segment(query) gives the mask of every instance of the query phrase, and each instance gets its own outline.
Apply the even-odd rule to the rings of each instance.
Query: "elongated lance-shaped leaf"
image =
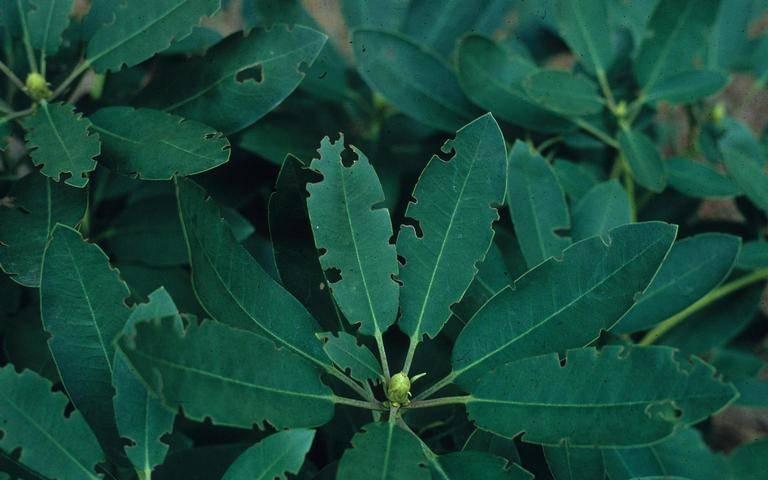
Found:
[[[650,89],[661,80],[692,68],[697,55],[703,49],[711,27],[716,17],[720,0],[671,0],[657,3],[652,15],[646,26],[647,32],[652,32],[652,35],[646,35],[634,60],[634,72],[639,84],[645,89]]]
[[[510,284],[512,280],[511,275],[507,268],[501,251],[496,244],[492,243],[483,261],[478,267],[478,272],[459,303],[452,306],[452,311],[465,325],[472,317],[491,297]]]
[[[397,253],[405,258],[405,265],[400,268],[402,316],[399,321],[400,328],[411,337],[412,348],[426,335],[434,338],[451,315],[450,306],[459,301],[471,282],[493,239],[492,223],[499,217],[495,207],[503,203],[506,169],[506,149],[500,129],[492,115],[486,114],[460,129],[453,140],[448,140],[441,150],[446,154],[453,153],[447,161],[435,155],[424,169],[413,192],[413,201],[409,203],[405,215],[417,224],[419,230],[409,224],[401,228],[397,241]]]
[[[199,23],[203,16],[211,15],[221,7],[221,0],[157,0],[150,2],[139,0],[125,0],[114,8],[113,21],[100,27],[89,41],[86,53],[86,62],[98,72],[117,71],[124,65],[131,67],[151,57],[155,54],[169,47],[173,41],[183,38],[192,32],[193,27]]]
[[[194,321],[185,330],[179,318],[167,318],[149,323],[137,323],[133,334],[120,336],[118,345],[133,369],[168,408],[175,410],[182,407],[186,417],[199,421],[210,417],[215,424],[247,428],[262,422],[268,422],[278,428],[319,426],[330,420],[334,412],[334,396],[329,388],[321,382],[318,371],[312,363],[284,348],[277,348],[273,342],[255,333],[230,327],[214,321],[207,321],[198,326]],[[237,407],[233,408],[232,399],[237,399]]]
[[[101,163],[114,172],[137,177],[146,180],[169,180],[175,175],[192,175],[212,169],[228,161],[230,153],[229,141],[220,133],[202,123],[152,109],[134,109],[130,107],[109,107],[95,112],[91,117],[94,130],[100,133],[102,141]]]
[[[151,107],[162,109],[183,117],[200,121],[226,134],[234,133],[254,123],[279,105],[286,97],[292,93],[305,77],[304,65],[312,65],[325,44],[328,37],[318,31],[302,26],[275,25],[268,30],[258,29],[251,31],[246,35],[236,34],[212,48],[205,56],[171,66],[158,72],[158,78],[180,78],[183,82],[156,82],[150,85],[144,100]]]
[[[597,86],[590,80],[582,76],[575,76],[569,72],[558,70],[542,70],[535,71],[524,80],[523,87],[527,95],[536,102],[549,110],[563,115],[578,116],[599,113],[603,108],[603,101],[597,92]]]
[[[273,248],[275,263],[282,285],[303,304],[325,329],[335,331],[341,328],[340,318],[318,258],[306,203],[306,185],[315,175],[297,158],[289,154],[284,161],[276,182],[275,189],[269,200],[269,227]]]
[[[130,312],[125,302],[130,295],[129,289],[109,263],[109,259],[97,245],[85,242],[78,231],[66,226],[56,225],[44,255],[41,274],[40,295],[41,315],[44,328],[51,335],[48,344],[65,388],[75,406],[84,416],[109,454],[120,449],[112,400],[114,393],[112,378],[114,350],[113,341],[124,326]]]
[[[654,192],[661,192],[666,184],[666,172],[665,165],[656,147],[650,138],[641,132],[624,126],[619,133],[618,139],[621,151],[634,179],[642,186]]]
[[[219,208],[203,189],[190,180],[179,177],[176,182],[180,216],[189,252],[193,284],[200,303],[214,319],[233,326],[254,331],[323,367],[328,366],[328,359],[322,348],[322,343],[313,335],[321,329],[300,303],[272,279],[253,258],[244,247],[236,241],[229,227],[221,217]]]
[[[537,71],[536,65],[522,57],[509,51],[489,38],[478,35],[469,35],[461,41],[457,54],[457,65],[459,81],[462,89],[474,103],[506,121],[518,126],[544,132],[562,132],[574,129],[574,125],[567,119],[546,109],[528,96],[523,85],[526,78]]]
[[[516,464],[509,465],[505,459],[485,452],[471,451],[461,451],[438,456],[436,455],[428,456],[432,478],[438,480],[533,480],[534,476],[529,472]]]
[[[630,480],[640,477],[659,476],[663,477],[676,476],[694,479],[709,480],[720,480],[728,477],[727,464],[725,457],[710,450],[699,432],[692,428],[685,428],[661,442],[649,446],[637,448],[607,449],[602,450],[605,461],[605,470],[611,480]],[[580,450],[589,452],[595,450]]]
[[[20,459],[21,463],[47,477],[65,480],[100,480],[102,476],[96,474],[95,465],[103,460],[103,454],[95,437],[80,413],[75,411],[65,418],[65,410],[69,399],[62,393],[53,393],[51,382],[26,369],[20,374],[16,373],[12,364],[0,368],[0,448],[8,452],[21,448]]]
[[[719,71],[711,70],[690,70],[664,78],[643,93],[645,101],[650,102],[664,101],[675,104],[686,104],[714,94],[724,88],[729,83],[729,76]]]
[[[723,162],[726,166],[730,175],[748,198],[757,206],[768,213],[768,175],[765,168],[768,161],[763,149],[746,126],[734,121],[729,124],[725,134],[719,141],[719,146],[723,156]]]
[[[318,151],[321,156],[311,162],[309,167],[323,175],[320,182],[307,184],[308,197],[307,206],[317,249],[321,252],[320,263],[326,271],[335,269],[340,279],[330,279],[330,287],[338,305],[351,324],[360,323],[360,333],[379,336],[396,320],[399,289],[394,279],[398,269],[395,247],[389,242],[393,235],[390,215],[386,208],[376,208],[385,198],[381,185],[373,167],[363,153],[352,145],[349,153],[357,157],[349,167],[342,162],[342,154],[345,150],[344,139],[342,135],[334,144],[325,136]]]
[[[517,239],[529,268],[532,268],[551,256],[558,256],[562,250],[570,245],[570,238],[559,235],[556,231],[570,228],[570,218],[564,194],[556,176],[548,162],[524,142],[517,140],[510,153],[507,180],[507,202],[511,215]]]
[[[575,242],[595,235],[604,235],[614,228],[631,222],[631,209],[627,194],[617,179],[598,184],[588,191],[576,204],[573,210],[571,236]]]
[[[340,480],[400,480],[404,479],[413,480],[427,480],[431,478],[430,471],[426,468],[427,460],[424,455],[419,439],[409,432],[405,431],[393,422],[375,422],[367,425],[351,439],[352,447],[344,452],[339,464],[336,478]]]
[[[396,33],[384,31],[360,29],[353,32],[353,43],[359,72],[371,88],[379,92],[400,111],[426,125],[446,131],[454,131],[472,119],[476,114],[476,110],[466,97],[459,85],[455,74],[450,67],[433,53],[409,38]]]
[[[349,371],[350,376],[362,382],[369,380],[375,383],[383,379],[383,374],[381,365],[371,351],[366,346],[358,344],[354,336],[344,332],[339,332],[335,335],[328,333],[320,333],[316,335],[324,341],[324,350],[330,359],[340,368],[345,371]]]
[[[490,2],[486,0],[471,0],[467,1],[457,0],[415,0],[410,2],[405,24],[402,31],[416,42],[434,51],[444,57],[449,58],[456,47],[457,40],[468,31],[472,31],[476,29],[482,15]]]
[[[551,258],[530,271],[488,301],[463,330],[455,343],[452,355],[453,376],[461,387],[468,388],[479,377],[499,366],[518,359],[585,346],[597,338],[600,332],[613,326],[632,305],[636,296],[648,286],[665,258],[675,238],[676,227],[658,221],[621,226],[611,231],[606,239],[593,237],[574,244],[563,252],[562,258]]]
[[[469,416],[478,426],[503,436],[512,437],[522,433],[524,442],[555,446],[567,440],[573,447],[624,447],[645,445],[661,440],[680,428],[697,422],[722,409],[737,396],[735,388],[718,380],[713,367],[694,356],[690,361],[680,356],[676,350],[666,347],[647,347],[631,348],[608,346],[599,351],[591,347],[567,352],[564,366],[556,353],[529,358],[506,364],[482,377],[470,390],[467,406]]]
[[[315,431],[304,429],[295,429],[275,433],[262,440],[241,454],[228,469],[221,480],[250,480],[255,479],[284,480],[288,479],[285,473],[298,474],[314,439]]]
[[[574,448],[566,441],[562,446],[547,446],[543,448],[544,454],[551,473],[555,480],[603,479],[605,477],[602,453],[600,449],[592,449]]]
[[[709,165],[681,157],[675,157],[666,162],[669,178],[669,185],[676,190],[684,194],[695,198],[718,197],[726,197],[738,195],[741,189],[732,180]]]
[[[129,440],[133,443],[125,448],[126,454],[137,471],[143,473],[145,479],[150,479],[153,468],[163,463],[169,447],[160,437],[172,433],[175,414],[163,406],[158,397],[149,391],[136,373],[132,371],[122,352],[115,352],[113,380],[116,394],[113,400],[118,430],[121,436]],[[167,292],[162,287],[149,295],[149,302],[138,306],[133,310],[123,330],[129,334],[137,323],[168,317],[178,317],[179,313]]]
[[[70,23],[70,15],[75,0],[28,0],[29,8],[27,15],[27,25],[29,33],[29,41],[33,48],[41,50],[47,55],[51,55],[57,52],[63,42],[62,34]]]
[[[43,253],[53,227],[58,223],[74,227],[82,218],[85,212],[87,200],[87,194],[85,190],[70,188],[55,182],[43,175],[33,171],[13,185],[9,194],[13,199],[12,205],[0,205],[0,266],[15,282],[28,287],[39,287]]]
[[[684,239],[676,243],[650,286],[612,330],[618,333],[630,333],[646,329],[681,311],[698,300],[717,286],[728,277],[735,263],[740,247],[740,237],[716,233],[706,233]]]
[[[71,174],[68,178],[64,179],[64,183],[77,187],[84,187],[88,181],[87,173],[93,171],[96,166],[95,158],[100,152],[99,135],[91,132],[91,122],[80,114],[76,113],[72,105],[60,103],[49,104],[43,100],[34,113],[23,123],[27,131],[26,142],[31,151],[30,155],[35,165],[42,166],[41,172],[59,182],[62,174]]]
[[[568,45],[588,71],[599,76],[605,75],[611,63],[613,55],[611,38],[610,25],[608,21],[607,2],[603,0],[557,0],[556,18],[558,29]]]

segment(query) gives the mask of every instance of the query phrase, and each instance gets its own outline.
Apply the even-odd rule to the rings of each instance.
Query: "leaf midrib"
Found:
[[[221,163],[221,158],[213,157],[201,154],[194,151],[188,150],[179,145],[168,141],[164,138],[160,138],[158,142],[181,152],[204,160]],[[124,142],[133,144],[142,147],[146,147],[146,142],[143,142],[129,138],[94,124],[91,127],[103,134],[110,136]],[[203,138],[201,144],[207,146],[206,139]]]
[[[472,396],[468,398],[466,403],[488,403],[506,405],[534,407],[565,408],[572,408],[576,409],[581,408],[607,408],[653,404],[668,402],[674,402],[682,400],[713,398],[720,398],[724,396],[720,394],[703,394],[699,395],[691,395],[679,397],[672,397],[656,399],[648,399],[606,403],[585,403],[581,404],[569,403],[551,403],[524,401],[507,400],[488,398],[483,398]]]

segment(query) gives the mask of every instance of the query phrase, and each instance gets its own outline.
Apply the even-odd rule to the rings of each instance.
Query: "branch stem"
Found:
[[[341,381],[353,390],[359,395],[363,398],[370,402],[375,402],[375,398],[371,395],[356,382],[345,374],[334,367],[330,366],[326,368],[326,371]]]
[[[56,98],[63,93],[70,84],[76,80],[83,73],[90,68],[90,61],[84,60],[77,65],[66,79],[56,88],[52,94],[50,101]]]
[[[466,404],[473,397],[470,395],[463,396],[455,396],[438,398],[434,399],[417,401],[417,400],[412,401],[408,406],[408,408],[426,408],[457,404]]]
[[[0,71],[8,77],[17,87],[23,91],[26,88],[25,85],[6,64],[0,61]]]
[[[385,378],[385,382],[389,382],[390,376],[390,372],[386,352],[383,340],[382,333],[377,329],[374,335],[376,342],[382,368]]]
[[[594,126],[588,122],[580,118],[577,118],[572,120],[578,127],[584,130],[600,140],[604,143],[610,146],[615,149],[619,150],[619,144],[612,138],[606,133]]]
[[[358,408],[373,410],[380,410],[384,411],[387,409],[382,405],[374,402],[362,401],[345,397],[333,396],[333,402],[337,404],[347,405]]]
[[[455,374],[451,373],[434,384],[416,396],[414,400],[417,401],[424,400],[448,385],[456,378]]]

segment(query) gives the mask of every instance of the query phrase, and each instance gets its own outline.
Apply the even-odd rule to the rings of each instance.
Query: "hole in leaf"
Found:
[[[307,62],[303,61],[299,63],[297,67],[297,71],[303,75],[306,74],[309,69],[309,65]]]
[[[404,284],[399,278],[397,275],[393,274],[392,273],[391,278],[392,280],[400,286],[403,286]]]
[[[344,149],[341,154],[341,161],[343,166],[349,168],[358,160],[358,156],[356,152],[351,149]]]
[[[445,163],[449,162],[456,156],[456,152],[453,146],[454,140],[450,139],[444,143],[439,152],[434,155]]]
[[[401,255],[397,255],[397,259],[399,263],[401,266],[405,266],[407,262],[405,257],[404,257]]]
[[[249,80],[251,80],[258,84],[263,81],[263,67],[261,64],[257,64],[257,65],[238,71],[235,78],[237,82],[243,83]]]
[[[421,228],[419,221],[410,217],[404,217],[402,221],[402,226],[410,226],[414,229],[417,238],[423,238],[423,231]]]
[[[329,283],[330,284],[334,284],[338,282],[342,279],[341,272],[338,268],[333,267],[325,270],[325,275]]]

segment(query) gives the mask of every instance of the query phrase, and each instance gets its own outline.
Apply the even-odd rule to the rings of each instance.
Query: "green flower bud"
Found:
[[[52,93],[45,78],[40,73],[30,73],[26,79],[26,89],[34,101],[48,100],[52,95]]]
[[[711,113],[712,119],[714,123],[719,124],[726,118],[727,114],[727,108],[723,102],[717,102],[713,108]]]
[[[410,392],[411,382],[405,373],[401,372],[392,376],[387,386],[387,398],[391,401],[394,406],[407,405],[410,401]]]

